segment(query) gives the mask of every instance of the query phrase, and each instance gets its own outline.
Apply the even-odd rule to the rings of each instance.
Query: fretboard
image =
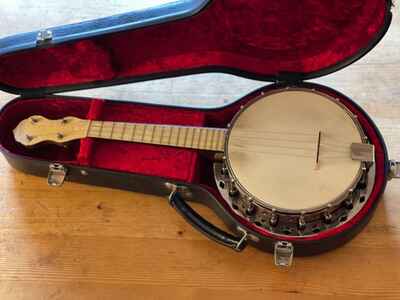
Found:
[[[133,123],[93,121],[91,120],[88,131],[88,137],[116,140],[131,142],[169,146],[176,147],[197,149],[215,151],[224,151],[225,138],[227,130],[218,128],[208,128],[183,126],[161,125]]]

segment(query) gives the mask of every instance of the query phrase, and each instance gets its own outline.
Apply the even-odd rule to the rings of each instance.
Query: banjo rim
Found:
[[[367,137],[363,129],[356,116],[337,98],[331,96],[321,91],[313,89],[298,87],[284,87],[286,88],[275,89],[268,92],[263,92],[245,105],[240,107],[240,110],[235,115],[232,120],[228,125],[224,147],[225,162],[229,175],[237,188],[244,194],[247,195],[247,200],[255,203],[265,209],[280,213],[287,214],[299,215],[316,213],[328,209],[335,207],[341,204],[354,189],[362,178],[364,172],[365,164],[361,162],[357,173],[348,188],[331,201],[321,205],[305,209],[291,209],[283,208],[271,205],[255,196],[245,188],[234,171],[229,156],[229,149],[231,134],[237,121],[245,110],[260,100],[273,95],[286,92],[303,92],[317,94],[339,106],[351,119],[355,125],[363,142],[367,139]]]

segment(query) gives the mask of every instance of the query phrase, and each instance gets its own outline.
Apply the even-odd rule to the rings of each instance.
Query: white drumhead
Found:
[[[263,205],[285,212],[305,212],[321,209],[343,197],[357,182],[361,173],[361,162],[352,160],[351,155],[351,143],[362,143],[362,138],[360,130],[346,109],[333,99],[315,92],[303,90],[289,90],[267,95],[245,108],[235,120],[230,131],[227,146],[227,153],[228,163],[232,173],[240,186]],[[318,167],[316,162],[319,131],[321,134]]]

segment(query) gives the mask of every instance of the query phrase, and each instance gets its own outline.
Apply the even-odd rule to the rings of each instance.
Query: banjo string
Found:
[[[270,137],[266,134],[261,135],[259,136],[255,136],[245,135],[235,134],[235,138],[236,137],[240,139],[252,139],[261,140],[280,141],[284,141],[300,143],[309,143],[313,144],[315,143],[315,139],[298,139],[292,140],[294,139],[288,139],[283,136],[283,138],[280,138]],[[330,137],[325,137],[325,141],[321,144],[328,144],[333,147],[337,147],[348,146],[346,145],[353,143],[345,140],[340,141],[337,139]],[[326,139],[330,139],[327,142]]]
[[[257,146],[266,148],[270,147],[294,149],[315,151],[314,147],[315,143],[306,141],[296,141],[277,139],[258,139],[257,142],[253,140],[251,141],[246,140],[246,138],[236,138],[235,140],[241,144],[233,144],[233,146],[246,148],[244,147],[249,146]],[[321,147],[326,151],[341,153],[348,152],[347,149],[350,150],[350,143],[347,144],[347,146],[336,146],[338,145],[333,146],[327,143],[321,143]],[[310,147],[293,146],[286,144],[280,144],[262,143],[266,141],[285,141],[290,143],[301,144],[307,144],[304,146],[310,145]]]
[[[298,154],[285,152],[279,151],[280,152],[266,151],[258,151],[250,149],[245,151],[247,152],[257,154],[264,154],[282,156],[297,157],[314,159],[315,155]],[[328,153],[321,153],[320,158],[322,158],[325,160],[330,159],[328,160],[337,159],[347,159],[349,155],[325,155]],[[235,152],[235,151],[236,150],[232,151]]]

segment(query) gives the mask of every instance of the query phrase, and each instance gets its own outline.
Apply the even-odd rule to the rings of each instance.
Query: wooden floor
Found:
[[[126,192],[67,183],[62,189],[48,188],[44,179],[24,175],[11,169],[4,159],[0,157],[0,299],[239,299],[400,299],[400,180],[391,182],[371,222],[361,234],[344,247],[323,255],[307,258],[296,258],[294,267],[287,270],[274,267],[271,255],[249,247],[240,255],[211,242],[195,231],[174,212],[165,199]],[[387,141],[391,157],[400,159],[400,18],[396,14],[392,28],[382,43],[365,58],[347,69],[316,81],[333,87],[357,100],[375,119]],[[128,97],[186,104],[210,103],[217,98],[221,103],[232,100],[263,83],[237,79],[227,76],[203,75],[193,77],[158,81],[150,85],[145,83],[106,91],[90,91],[112,97]],[[0,34],[11,33],[13,23],[21,23],[13,14],[17,11],[27,24],[34,24],[39,12],[49,15],[49,9],[43,3],[57,4],[53,1],[40,1],[40,7],[33,9],[38,1],[24,1],[32,5],[20,12],[19,7],[23,1],[0,1]],[[196,206],[207,217],[222,227],[220,222],[209,210]],[[1,106],[15,96],[0,93]],[[214,83],[210,90],[198,87],[210,81]],[[102,4],[97,7],[106,11],[105,1],[93,1]],[[29,7],[36,13],[29,14]],[[76,0],[69,3],[83,3]],[[189,98],[198,100],[189,102]]]

